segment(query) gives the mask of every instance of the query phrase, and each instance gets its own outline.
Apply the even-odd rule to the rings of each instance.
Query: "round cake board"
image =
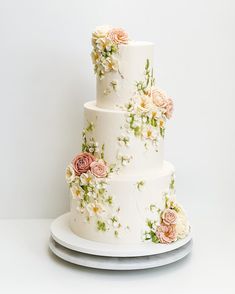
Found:
[[[192,247],[192,240],[175,250],[160,254],[148,256],[138,257],[109,257],[93,255],[74,251],[63,246],[59,244],[51,237],[49,242],[49,246],[51,250],[55,255],[64,260],[77,265],[98,269],[113,270],[136,270],[152,268],[158,267],[172,263],[177,261],[183,258],[188,255],[191,251]]]
[[[177,241],[170,244],[157,244],[149,242],[148,243],[144,242],[139,244],[110,244],[98,242],[93,241],[82,238],[73,233],[70,227],[69,223],[70,213],[67,213],[54,220],[51,226],[51,235],[54,240],[59,244],[68,249],[81,253],[100,256],[109,257],[139,257],[148,256],[170,252],[177,249],[182,247],[190,241],[192,237],[191,232],[189,234],[186,238]]]

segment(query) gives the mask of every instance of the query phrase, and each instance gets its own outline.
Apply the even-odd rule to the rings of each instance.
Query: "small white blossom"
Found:
[[[142,117],[142,122],[145,123],[147,122],[147,117],[145,116]]]
[[[75,179],[75,172],[72,165],[73,164],[69,164],[66,169],[66,179],[67,183],[72,183]]]
[[[80,178],[81,184],[82,185],[87,186],[85,185],[89,185],[91,186],[95,184],[96,182],[95,176],[89,171],[88,172],[81,174]]]
[[[109,29],[110,31],[110,26],[98,26],[92,34],[92,43],[94,47],[96,45],[96,41],[100,38],[104,38],[108,33]]]
[[[117,158],[120,162],[122,166],[125,166],[130,163],[130,162],[132,158],[132,156],[128,155],[123,155],[119,153],[117,157]]]
[[[93,198],[94,199],[98,198],[97,197],[98,191],[97,191],[95,186],[88,186],[88,193],[87,194],[88,196]]]
[[[118,137],[118,142],[120,146],[124,146],[128,147],[130,142],[130,138],[128,136],[122,135],[123,136]]]
[[[86,206],[86,208],[90,216],[96,215],[100,216],[101,215],[105,212],[104,206],[100,203],[98,201],[94,201],[96,202],[90,203]]]
[[[148,125],[143,129],[143,130],[142,134],[145,139],[153,140],[157,138],[157,134],[156,129],[155,130],[152,126]]]
[[[70,189],[73,199],[81,199],[84,194],[84,190],[79,186],[81,185],[73,184]]]
[[[137,116],[134,116],[134,122],[133,120],[132,127],[134,128],[143,126],[142,125],[141,117]]]
[[[118,70],[118,59],[112,56],[109,57],[104,60],[103,65],[105,72],[116,71]]]
[[[152,105],[151,98],[149,96],[145,95],[146,96],[142,96],[139,98],[139,102],[137,106],[137,110],[141,112],[139,113],[144,113],[150,111],[152,107]]]

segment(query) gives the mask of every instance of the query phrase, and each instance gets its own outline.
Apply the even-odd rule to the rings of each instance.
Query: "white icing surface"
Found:
[[[116,207],[120,207],[119,218],[122,225],[118,238],[114,234],[112,229],[105,232],[97,231],[96,218],[91,218],[90,222],[86,221],[83,215],[77,208],[78,204],[76,199],[71,199],[71,215],[70,224],[73,232],[83,238],[99,242],[119,244],[143,243],[141,237],[146,228],[146,219],[154,216],[149,211],[150,204],[155,204],[157,208],[164,209],[164,202],[163,193],[168,190],[169,185],[172,173],[174,172],[174,167],[169,162],[165,162],[162,170],[158,172],[154,170],[144,173],[143,172],[141,178],[138,171],[128,176],[129,177],[114,174],[111,179],[108,180],[108,193],[114,196],[113,203],[114,201]],[[141,191],[137,190],[136,183],[142,179],[145,183]],[[129,225],[129,229],[125,228]]]
[[[148,169],[161,170],[163,163],[163,139],[160,140],[158,152],[150,145],[147,150],[143,141],[135,137],[133,133],[127,134],[130,139],[129,147],[121,146],[118,142],[118,136],[126,134],[125,128],[121,129],[125,124],[125,112],[118,110],[107,110],[99,108],[95,106],[95,101],[85,103],[85,110],[84,114],[85,118],[85,126],[89,122],[94,122],[94,130],[92,133],[88,133],[88,138],[93,136],[100,146],[104,143],[104,153],[105,159],[109,164],[116,163],[118,154],[133,156],[129,164],[120,170],[120,174],[130,174],[128,173],[142,174],[150,171]]]
[[[146,61],[148,58],[152,67],[153,63],[154,44],[149,42],[140,42],[132,41],[125,45],[119,45],[119,53],[117,57],[119,61],[119,69],[120,73],[116,72],[112,72],[106,73],[103,79],[101,80],[97,76],[97,94],[96,98],[97,102],[97,106],[104,108],[111,109],[116,109],[118,105],[122,105],[128,102],[128,100],[132,97],[135,90],[135,85],[136,81],[144,80],[144,72]],[[112,81],[117,81],[117,87],[116,91],[112,91],[107,95],[104,94]]]

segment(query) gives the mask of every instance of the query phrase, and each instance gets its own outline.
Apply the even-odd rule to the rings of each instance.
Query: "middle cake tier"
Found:
[[[163,139],[161,135],[157,136],[158,139],[153,142],[151,135],[153,128],[148,128],[148,126],[142,127],[142,118],[133,118],[130,113],[122,110],[113,110],[98,108],[95,101],[91,101],[84,104],[84,115],[85,125],[83,135],[83,149],[92,152],[97,151],[103,153],[105,160],[122,174],[136,173],[144,174],[145,171],[152,169],[156,171],[161,169],[163,165]],[[141,128],[141,134],[139,133]]]

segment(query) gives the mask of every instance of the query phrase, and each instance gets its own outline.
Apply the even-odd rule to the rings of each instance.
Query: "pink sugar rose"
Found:
[[[165,225],[163,222],[161,225],[157,227],[156,235],[159,239],[160,243],[167,244],[172,243],[170,242],[176,241],[177,237],[177,235],[175,225]]]
[[[128,34],[121,28],[114,28],[110,30],[108,34],[109,37],[114,43],[119,44],[127,44],[128,42]]]
[[[91,163],[95,161],[96,159],[92,154],[85,152],[78,155],[73,159],[72,164],[76,175],[79,176],[83,173],[86,173],[90,168]]]
[[[171,209],[167,208],[169,209],[165,209],[162,214],[162,220],[165,225],[171,225],[176,224],[177,220],[177,214],[175,210]]]
[[[99,178],[103,178],[107,176],[108,168],[104,161],[103,160],[99,160],[97,161],[93,161],[90,166],[92,174],[95,176]]]

